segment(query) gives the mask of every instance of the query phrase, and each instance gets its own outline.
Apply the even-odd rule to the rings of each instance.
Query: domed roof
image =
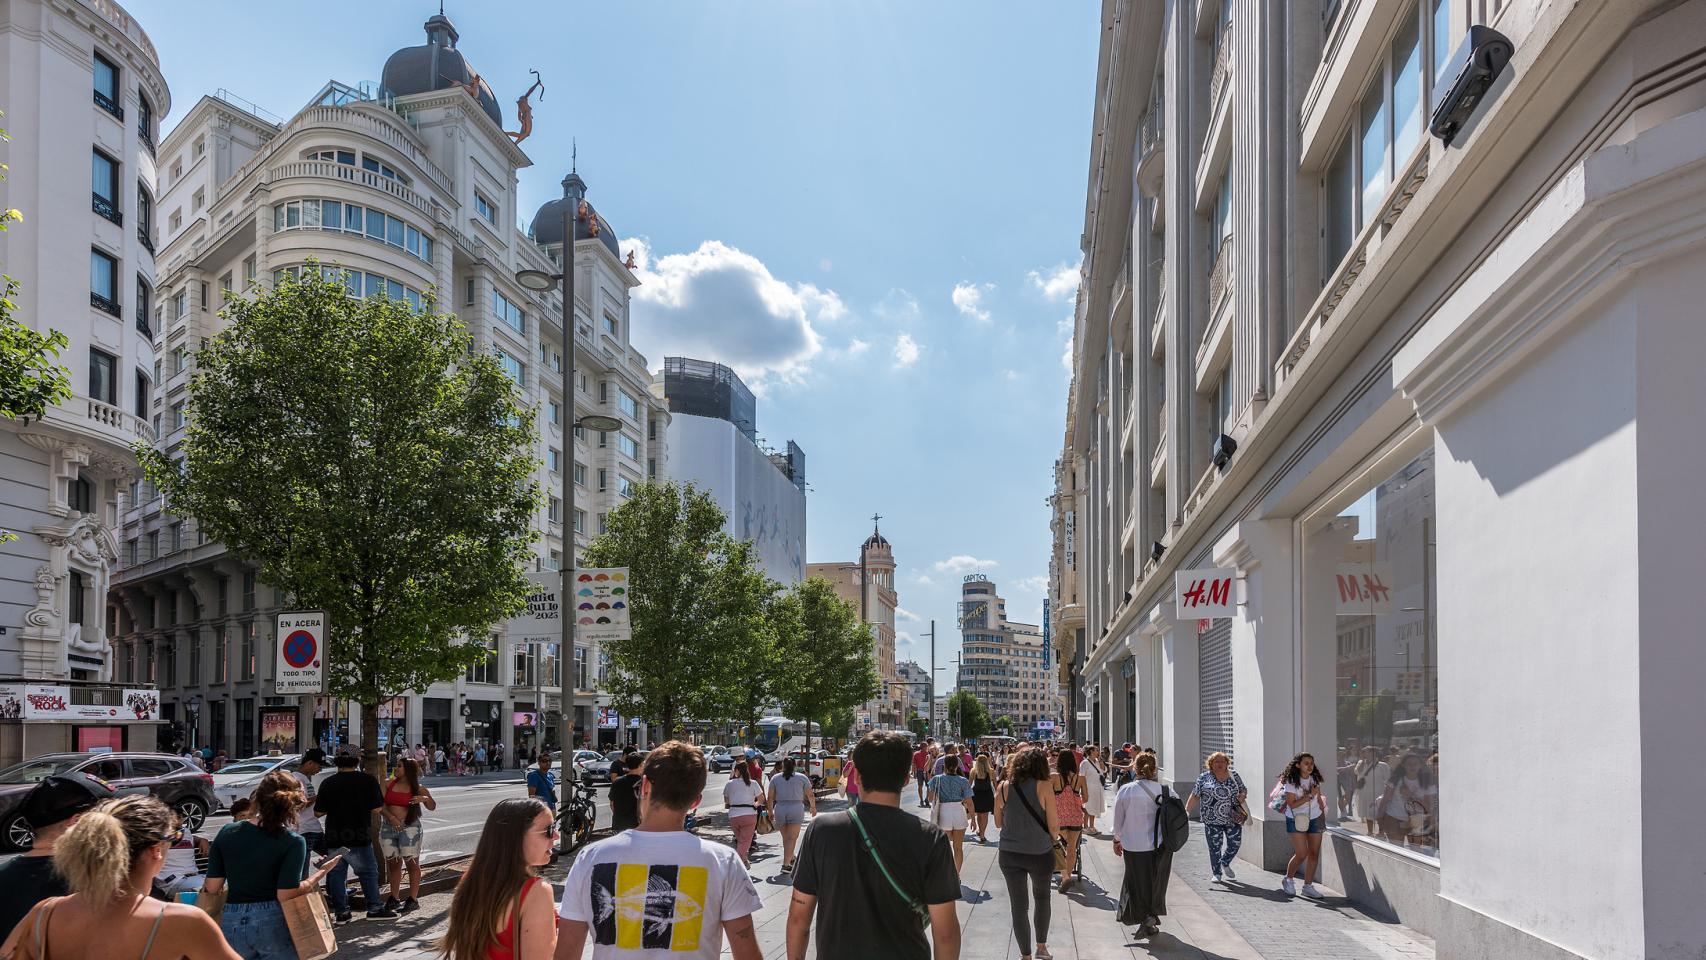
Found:
[[[868,549],[880,547],[886,549],[890,548],[889,542],[881,535],[879,530],[874,523],[873,532],[863,544],[863,549]]]
[[[381,87],[392,96],[402,96],[452,88],[473,88],[475,98],[484,112],[501,127],[503,122],[501,110],[491,89],[455,47],[458,35],[450,20],[441,13],[428,19],[425,24],[428,40],[427,44],[399,49],[385,62],[381,77]]]
[[[545,202],[536,212],[530,223],[529,235],[539,244],[548,245],[562,244],[563,238],[562,224],[565,206],[573,213],[585,198],[586,184],[577,174],[573,172],[562,180],[563,197]],[[614,227],[588,203],[592,216],[585,219],[577,217],[575,221],[576,241],[594,238],[593,221],[597,223],[596,238],[617,258],[622,259]]]

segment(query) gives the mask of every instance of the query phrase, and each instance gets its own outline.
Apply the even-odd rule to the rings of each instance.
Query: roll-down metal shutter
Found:
[[[1213,620],[1210,627],[1198,636],[1199,675],[1199,724],[1202,755],[1206,756],[1217,751],[1233,756],[1233,668],[1230,643],[1231,627],[1230,617]]]

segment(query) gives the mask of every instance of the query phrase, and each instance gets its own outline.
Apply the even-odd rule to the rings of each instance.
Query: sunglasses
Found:
[[[560,835],[560,826],[556,821],[552,821],[546,829],[538,831],[539,835],[550,837],[556,837]]]

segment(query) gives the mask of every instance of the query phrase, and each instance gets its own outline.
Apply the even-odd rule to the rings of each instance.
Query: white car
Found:
[[[259,756],[226,764],[218,772],[211,774],[214,794],[220,810],[228,810],[236,799],[249,797],[266,774],[276,769],[294,772],[299,768],[301,754],[285,754],[277,756]],[[334,770],[327,768],[314,778],[316,785]]]
[[[583,776],[591,776],[595,778],[603,778],[608,775],[609,764],[604,754],[591,750],[576,750],[573,762],[578,772]]]

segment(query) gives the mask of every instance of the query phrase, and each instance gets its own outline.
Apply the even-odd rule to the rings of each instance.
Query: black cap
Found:
[[[20,805],[20,813],[32,829],[39,830],[59,823],[91,809],[101,801],[118,796],[119,792],[107,781],[82,773],[72,772],[45,778],[29,791]]]
[[[311,762],[324,765],[326,758],[326,754],[322,749],[315,747],[306,751],[301,758],[300,762],[305,763]]]

